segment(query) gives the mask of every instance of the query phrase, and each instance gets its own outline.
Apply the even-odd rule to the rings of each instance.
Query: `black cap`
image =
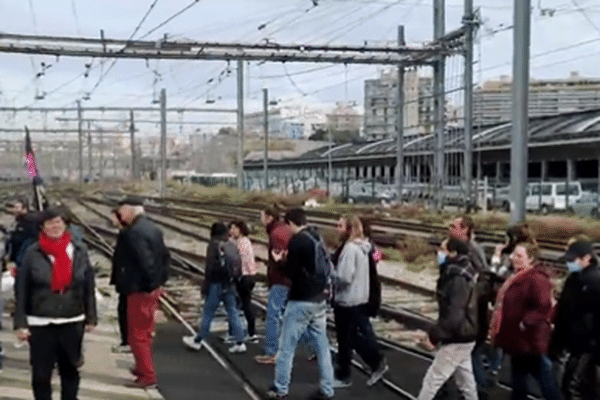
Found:
[[[578,241],[571,244],[568,248],[564,258],[568,262],[573,261],[577,258],[579,258],[589,254],[593,256],[594,252],[593,243],[590,241]]]
[[[139,206],[143,206],[145,200],[141,197],[135,196],[128,196],[126,197],[120,201],[118,203],[119,206],[126,205]]]
[[[60,208],[56,207],[51,207],[44,210],[39,213],[39,223],[42,224],[48,220],[58,217],[65,219],[64,212]]]

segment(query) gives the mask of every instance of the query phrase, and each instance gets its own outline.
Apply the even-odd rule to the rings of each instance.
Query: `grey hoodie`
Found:
[[[356,306],[367,303],[369,298],[369,260],[368,255],[371,249],[371,245],[367,239],[356,239],[345,243],[339,258],[335,273],[335,303],[340,306],[349,307]]]

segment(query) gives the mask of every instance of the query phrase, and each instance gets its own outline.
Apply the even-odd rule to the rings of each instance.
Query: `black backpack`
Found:
[[[374,257],[375,248],[373,246],[368,255],[369,261],[369,297],[368,302],[366,308],[366,314],[371,317],[377,316],[381,305],[381,293],[382,287],[379,278],[377,270],[377,262]]]
[[[227,240],[219,243],[218,248],[218,260],[220,267],[227,270],[228,282],[234,284],[238,282],[242,276],[241,257],[237,245],[231,241]]]
[[[315,245],[315,271],[310,277],[317,286],[323,289],[323,292],[327,300],[331,301],[334,292],[332,275],[333,267],[330,256],[321,237],[316,238],[308,232],[304,232],[306,236],[308,236]]]

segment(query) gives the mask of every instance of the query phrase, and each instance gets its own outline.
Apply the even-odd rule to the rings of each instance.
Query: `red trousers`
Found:
[[[135,369],[139,374],[139,379],[148,383],[155,383],[157,379],[153,362],[152,347],[152,337],[154,329],[155,319],[155,315],[158,305],[158,301],[161,291],[159,288],[149,293],[143,292],[132,292],[127,295],[128,342],[135,360]]]

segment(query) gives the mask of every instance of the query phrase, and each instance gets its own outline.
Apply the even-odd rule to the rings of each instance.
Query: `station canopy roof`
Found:
[[[529,118],[529,143],[530,147],[543,146],[561,146],[570,144],[593,143],[600,143],[600,109],[580,112],[564,113],[559,115]],[[333,159],[346,159],[378,156],[388,157],[396,154],[396,138],[375,141],[358,143],[348,143],[330,148],[326,146],[309,151],[295,158],[290,158],[286,160],[307,161],[328,158],[330,152]],[[493,125],[483,126],[475,126],[473,130],[473,148],[477,151],[482,150],[509,149],[512,141],[511,131],[512,127],[512,122],[506,122]],[[434,148],[435,134],[420,134],[411,136],[406,136],[404,141],[405,155],[431,153]],[[445,152],[462,152],[464,148],[463,127],[447,127],[444,134]]]

